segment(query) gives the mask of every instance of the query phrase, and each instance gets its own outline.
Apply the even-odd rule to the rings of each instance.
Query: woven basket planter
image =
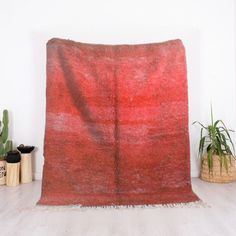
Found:
[[[4,160],[0,160],[0,185],[5,185],[6,183],[6,161]]]
[[[232,182],[236,180],[236,172],[235,159],[231,156],[227,156],[228,162],[228,173],[223,165],[222,169],[220,163],[220,157],[216,155],[213,156],[213,167],[212,171],[209,171],[207,157],[207,155],[206,154],[203,158],[202,162],[200,178],[205,181],[217,183],[227,183]],[[231,166],[230,163],[230,157],[231,159]]]

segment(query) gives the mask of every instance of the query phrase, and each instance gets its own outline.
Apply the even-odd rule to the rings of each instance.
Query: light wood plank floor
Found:
[[[82,209],[70,207],[53,207],[49,208],[45,207],[35,206],[40,196],[41,181],[35,181],[29,184],[20,185],[16,187],[8,187],[4,186],[0,187],[0,235],[3,236],[34,236],[38,235],[43,236],[61,236],[74,235],[89,236],[87,235],[100,236],[139,236],[143,235],[152,236],[203,236],[207,235],[222,236],[236,236],[236,183],[226,184],[210,184],[195,178],[192,181],[194,190],[202,200],[212,207],[188,207],[166,208],[140,208],[118,209]]]

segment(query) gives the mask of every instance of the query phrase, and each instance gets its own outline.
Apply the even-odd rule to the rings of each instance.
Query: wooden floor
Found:
[[[16,187],[8,187],[4,186],[0,187],[0,236],[29,236],[39,235],[42,236],[57,236],[78,235],[85,236],[89,235],[98,236],[124,236],[128,235],[137,236],[142,235],[153,236],[196,236],[236,236],[236,183],[226,184],[210,184],[195,178],[192,181],[194,190],[202,200],[210,206],[204,207],[188,206],[172,208],[151,208],[107,209],[83,209],[72,207],[49,207],[35,206],[40,195],[41,181],[34,181],[33,183],[21,185]]]

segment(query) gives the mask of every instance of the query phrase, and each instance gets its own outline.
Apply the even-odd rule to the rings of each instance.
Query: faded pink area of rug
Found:
[[[79,43],[67,40],[53,39],[47,43],[47,100],[45,142],[45,161],[43,175],[42,195],[39,204],[60,205],[77,204],[87,206],[114,205],[158,204],[197,201],[198,197],[192,192],[190,177],[190,161],[188,127],[188,102],[185,51],[181,40],[175,40],[159,43],[136,45],[98,45]]]

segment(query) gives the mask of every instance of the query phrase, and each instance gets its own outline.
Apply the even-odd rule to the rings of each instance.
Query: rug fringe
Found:
[[[110,210],[114,210],[135,209],[153,209],[174,208],[212,208],[209,205],[201,200],[197,200],[199,201],[184,203],[177,203],[159,204],[155,204],[135,205],[112,205],[106,206],[108,205],[100,206],[89,206],[75,205],[55,206],[41,205],[37,205],[33,207],[23,208],[19,209],[19,211],[32,211],[36,210],[43,211],[60,211],[73,210],[78,211],[95,210],[99,210],[103,209]]]
[[[143,209],[147,209],[166,208],[199,208],[203,207],[206,208],[210,207],[209,205],[201,200],[199,200],[197,201],[185,203],[176,203],[158,204],[153,204],[135,205],[114,205],[106,206],[108,205],[102,206],[80,206],[80,208],[97,209],[101,209],[99,208],[106,209]],[[76,207],[75,205],[73,206],[72,204],[72,207]]]

